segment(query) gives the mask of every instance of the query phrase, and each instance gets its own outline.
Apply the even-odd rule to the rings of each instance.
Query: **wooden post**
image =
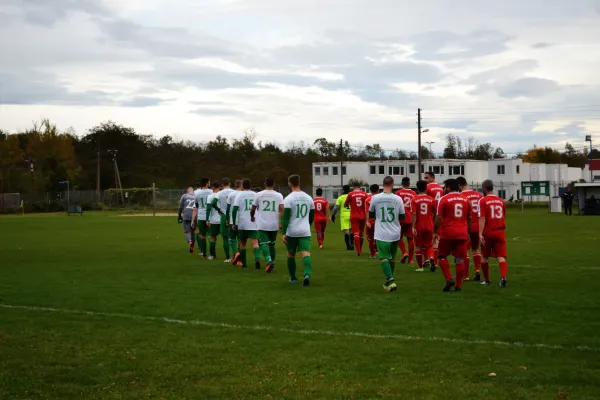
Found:
[[[156,216],[156,197],[155,193],[156,189],[155,184],[153,181],[152,188],[153,206],[153,216]]]

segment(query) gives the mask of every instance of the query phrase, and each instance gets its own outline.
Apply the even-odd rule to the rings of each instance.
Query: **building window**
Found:
[[[332,175],[337,176],[338,174],[338,169],[340,168],[336,167],[332,167]]]
[[[520,191],[521,190],[517,189],[517,197],[516,195],[518,201],[520,198]]]
[[[393,175],[393,167],[389,166],[388,169],[388,175]]]
[[[425,168],[423,164],[421,166],[421,173],[424,173],[425,172]]]
[[[400,174],[400,167],[396,166],[392,167],[391,165],[389,168],[389,175],[392,176],[399,176]]]
[[[502,199],[506,199],[506,190],[498,190],[498,196]]]
[[[320,176],[321,172],[321,168],[320,167],[316,167],[315,166],[314,171],[315,176]]]
[[[344,166],[342,166],[342,175],[346,175],[347,174],[346,171],[346,167]]]
[[[400,174],[404,176],[405,175],[405,171],[403,166],[401,167],[400,168]]]
[[[445,171],[444,170],[444,166],[441,166],[441,175],[444,175]]]
[[[369,168],[369,174],[371,175],[375,175],[376,173],[376,166],[374,165],[370,165]]]
[[[460,168],[460,174],[464,176],[465,172],[464,173],[465,169],[464,171],[464,166],[463,164]]]
[[[409,172],[410,174],[414,174],[416,173],[416,169],[415,165],[409,165]]]
[[[433,170],[434,166],[433,168],[430,164],[428,167],[428,171],[430,172],[434,172],[435,173]]]
[[[328,176],[329,174],[329,167],[323,167],[323,176]]]
[[[442,166],[434,166],[433,169],[433,173],[435,174],[439,174],[443,175],[444,173],[444,167]],[[431,166],[430,168],[430,173],[431,171]]]
[[[504,175],[505,173],[505,165],[498,165],[497,168],[497,174],[500,175]]]
[[[516,173],[519,174],[520,174],[520,167],[518,164],[516,167]]]
[[[464,175],[464,166],[449,166],[449,176],[456,175]],[[444,167],[442,167],[442,175],[444,172]]]
[[[385,173],[385,166],[383,165],[379,165],[378,171],[379,169],[379,175],[384,175]]]

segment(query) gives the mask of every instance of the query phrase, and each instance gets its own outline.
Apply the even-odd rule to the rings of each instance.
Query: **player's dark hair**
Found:
[[[321,188],[317,188],[316,191],[316,195],[318,196],[322,196],[323,192],[323,189]]]
[[[205,187],[210,182],[210,178],[202,178],[200,181],[200,185],[201,187]]]
[[[243,183],[241,179],[237,179],[235,182],[235,187],[238,188],[242,187],[242,185]]]
[[[456,179],[449,179],[444,182],[445,187],[449,189],[450,192],[457,192],[459,189],[458,183]]]
[[[408,177],[404,177],[401,182],[403,187],[409,187],[410,185],[410,178]]]
[[[386,186],[393,186],[394,184],[394,179],[390,176],[386,176],[383,180],[383,185]]]
[[[265,181],[265,186],[268,187],[273,187],[275,182],[273,178],[266,178]]]
[[[251,180],[246,178],[242,180],[242,185],[243,189],[248,190],[251,188]]]
[[[427,182],[423,180],[419,180],[418,182],[417,180],[416,186],[419,192],[422,193],[426,192],[427,186]]]
[[[426,172],[425,175],[429,175],[433,178],[435,178],[435,174],[432,172]]]
[[[379,185],[377,184],[372,184],[370,187],[370,191],[372,194],[376,194],[379,193]]]
[[[228,186],[230,185],[230,181],[229,178],[222,178],[221,183],[224,186]]]
[[[350,191],[350,186],[348,185],[343,185],[343,190],[344,194],[348,194]]]
[[[211,185],[213,189],[215,189],[220,188],[221,184],[217,181],[214,182],[213,181]]]
[[[289,176],[288,181],[289,185],[290,185],[293,187],[299,187],[300,185],[300,176],[296,174],[292,174],[294,175]]]
[[[493,192],[494,186],[493,181],[488,179],[487,179],[482,182],[482,188],[489,192]]]
[[[467,186],[467,182],[465,178],[461,176],[459,176],[456,180],[459,186]]]
[[[202,187],[202,185],[200,181],[199,181],[195,183],[195,186],[198,188]]]
[[[359,181],[355,181],[353,185],[354,188],[359,188],[361,187],[361,183]]]

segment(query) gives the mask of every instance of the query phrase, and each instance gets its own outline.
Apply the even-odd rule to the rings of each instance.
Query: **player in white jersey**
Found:
[[[241,267],[239,248],[239,243],[237,231],[233,229],[234,222],[233,217],[233,210],[236,199],[239,193],[243,190],[242,185],[242,180],[239,179],[235,181],[235,190],[229,194],[227,198],[226,221],[228,228],[229,239],[233,257],[232,260],[232,264]]]
[[[192,223],[194,224],[192,227],[196,226],[198,231],[196,238],[201,257],[206,257],[206,242],[207,228],[206,221],[207,219],[206,214],[207,198],[213,192],[210,188],[210,178],[202,178],[200,182],[197,184],[198,188],[194,193],[195,195],[195,201],[193,213],[193,219]]]
[[[179,203],[178,214],[178,222],[183,224],[183,229],[185,236],[186,243],[188,244],[190,253],[194,253],[194,242],[192,225],[193,215],[193,208],[195,200],[193,187],[189,186],[185,194],[181,198]]]
[[[233,229],[237,231],[239,239],[240,253],[239,259],[243,268],[247,268],[246,251],[247,240],[250,239],[252,244],[255,264],[256,269],[261,269],[260,260],[260,250],[258,240],[258,227],[256,223],[252,221],[251,213],[250,212],[256,196],[255,192],[251,190],[251,181],[245,178],[242,182],[243,190],[236,196],[232,214],[234,223]]]
[[[280,228],[280,216],[283,212],[283,197],[280,193],[273,190],[274,186],[274,179],[268,178],[265,181],[265,190],[258,192],[251,209],[251,215],[253,222],[256,218],[256,213],[258,212],[257,220],[259,235],[259,243],[262,254],[267,262],[266,273],[273,272],[275,267],[276,245],[277,232]]]
[[[288,179],[288,185],[292,192],[284,199],[284,210],[282,220],[282,229],[283,241],[286,245],[288,252],[288,268],[290,276],[290,283],[297,283],[295,252],[300,251],[303,261],[304,271],[303,286],[309,286],[312,272],[311,243],[311,225],[314,219],[314,203],[312,197],[300,190],[300,175],[291,175]]]
[[[225,258],[224,262],[227,263],[231,262],[231,258],[230,247],[234,255],[237,251],[237,245],[234,250],[231,240],[230,242],[230,230],[226,212],[227,212],[228,200],[229,195],[235,191],[230,188],[230,182],[229,178],[223,178],[221,181],[221,189],[217,197],[211,202],[211,206],[219,212],[220,216],[220,232],[223,242],[223,249],[225,254]]]
[[[374,236],[383,272],[386,278],[384,289],[389,292],[397,290],[397,286],[394,281],[395,259],[398,249],[398,243],[401,237],[400,221],[404,220],[405,216],[405,211],[404,204],[401,198],[393,193],[394,181],[392,177],[388,176],[383,179],[383,192],[372,197],[369,210],[369,217],[375,219],[375,225]]]
[[[218,204],[220,189],[220,182],[213,182],[211,186],[212,186],[213,193],[207,197],[207,221],[206,223],[209,228],[210,238],[209,256],[208,259],[212,260],[216,259],[216,244],[217,238],[220,232],[221,212],[219,206],[213,207],[213,202]]]

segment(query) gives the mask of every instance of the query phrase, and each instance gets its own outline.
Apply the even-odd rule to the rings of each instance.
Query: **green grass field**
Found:
[[[0,217],[0,399],[251,399],[600,399],[600,218],[566,217],[539,210],[509,211],[509,288],[499,289],[497,264],[493,263],[491,288],[468,282],[461,293],[442,293],[443,278],[440,272],[419,274],[411,267],[400,265],[396,271],[397,293],[382,291],[383,277],[378,263],[342,250],[344,240],[336,227],[330,225],[325,249],[314,253],[314,272],[310,288],[289,284],[282,245],[278,254],[278,271],[270,275],[251,269],[244,270],[189,254],[175,217],[123,217],[108,213],[86,214],[84,218],[49,215]]]

